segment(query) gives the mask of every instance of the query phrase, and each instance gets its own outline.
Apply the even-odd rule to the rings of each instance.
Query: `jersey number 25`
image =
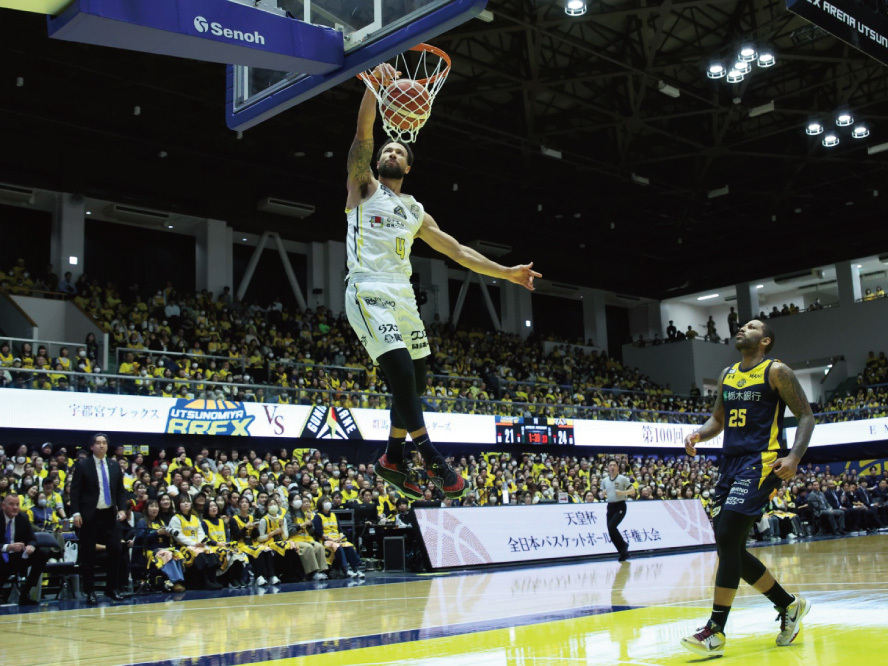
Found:
[[[728,427],[744,427],[746,423],[746,408],[742,409],[731,409],[729,413],[729,418]]]

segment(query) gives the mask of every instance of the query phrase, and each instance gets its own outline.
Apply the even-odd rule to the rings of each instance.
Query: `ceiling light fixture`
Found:
[[[738,83],[744,80],[744,74],[736,69],[732,69],[727,75],[726,80],[729,83]]]
[[[764,288],[764,284],[758,284],[757,286],[756,284],[756,289],[760,289]]]
[[[823,133],[824,129],[822,124],[818,121],[810,121],[805,130],[806,134],[810,136],[815,136]]]
[[[750,63],[745,61],[740,60],[733,65],[733,69],[743,74],[747,74],[751,71],[751,67]]]
[[[661,80],[657,84],[657,89],[662,93],[673,98],[678,98],[680,95],[680,90],[677,88],[668,84]]]
[[[711,299],[716,298],[720,295],[717,293],[713,294],[711,294],[699,297],[697,297],[698,302],[699,301],[707,300]]]
[[[758,55],[754,47],[750,45],[745,45],[740,49],[739,54],[739,59],[744,62],[750,62],[755,61]]]
[[[707,71],[707,77],[711,79],[721,79],[727,75],[727,69],[723,64],[718,62],[713,62],[709,67]]]
[[[759,55],[757,62],[758,67],[763,68],[768,68],[774,66],[776,63],[776,58],[772,53],[768,52],[764,52]]]
[[[888,150],[888,142],[880,144],[873,146],[867,146],[867,154],[871,155],[883,152]]]
[[[839,138],[837,135],[830,133],[831,134],[826,134],[822,140],[822,145],[829,148],[837,146],[840,142]]]
[[[569,16],[574,17],[581,16],[587,12],[587,3],[583,0],[568,0],[565,6],[565,13]]]
[[[836,118],[836,125],[840,127],[846,127],[852,125],[854,121],[853,117],[850,113],[846,112],[841,112]]]
[[[854,127],[851,133],[852,137],[856,139],[860,139],[868,137],[870,133],[869,129],[864,125],[858,125]]]
[[[709,191],[707,197],[711,199],[729,194],[729,187],[727,184],[726,186],[719,188],[714,189]]]
[[[749,111],[749,117],[755,117],[769,113],[775,111],[775,103],[773,100],[766,104],[751,108]]]

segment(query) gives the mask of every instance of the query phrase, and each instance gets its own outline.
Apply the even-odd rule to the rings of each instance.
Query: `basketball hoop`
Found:
[[[426,44],[420,44],[395,57],[393,64],[395,70],[401,72],[400,77],[383,87],[373,75],[373,68],[357,75],[376,96],[384,130],[391,139],[408,143],[415,141],[419,131],[428,119],[434,99],[445,81],[451,66],[451,59],[442,49]]]

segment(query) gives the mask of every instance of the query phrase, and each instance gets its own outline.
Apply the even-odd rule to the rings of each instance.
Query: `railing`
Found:
[[[118,368],[121,358],[130,351],[138,358],[147,358],[149,363],[164,359],[171,360],[182,358],[195,362],[205,370],[208,362],[214,359],[219,364],[228,362],[242,374],[247,373],[249,369],[246,358],[183,352],[142,350],[120,347],[116,349]],[[363,376],[368,372],[362,367],[329,365],[302,363],[283,357],[268,360],[265,369],[280,364],[288,368],[299,368],[305,370],[322,370],[328,374],[333,370]],[[514,392],[516,387],[524,386],[534,389],[550,389],[555,387],[574,392],[574,386],[570,384],[561,384],[553,382],[534,382],[518,380],[509,380],[497,377],[501,390]],[[666,394],[622,388],[610,388],[592,387],[583,393],[603,393],[617,395],[668,396],[673,398],[690,399],[696,397],[685,394]],[[440,380],[447,382],[459,381],[476,382],[486,382],[482,377],[442,374],[431,374],[433,386]],[[705,396],[696,396],[698,400]]]
[[[329,389],[295,388],[241,383],[226,383],[99,373],[89,374],[71,372],[2,368],[0,372],[0,388],[96,393],[150,397],[173,397],[187,399],[216,399],[243,402],[258,402],[388,409],[391,404],[391,394]],[[452,397],[423,396],[422,400],[427,411],[512,416],[541,416],[593,420],[637,421],[667,423],[703,423],[708,417],[708,413],[680,412],[634,408],[547,404],[539,402],[509,402]]]
[[[23,343],[29,343],[32,347],[32,352],[36,357],[37,351],[40,346],[46,346],[49,360],[57,358],[60,354],[61,347],[67,347],[70,353],[69,357],[73,363],[76,363],[77,354],[76,353],[78,348],[86,348],[85,340],[82,342],[74,342],[43,340],[36,340],[29,338],[3,337],[0,342],[8,342],[12,348],[13,356],[18,356],[21,351]],[[101,343],[97,337],[96,341],[101,351]],[[14,346],[13,343],[20,343]]]

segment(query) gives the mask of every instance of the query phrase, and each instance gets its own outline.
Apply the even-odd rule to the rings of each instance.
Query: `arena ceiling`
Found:
[[[888,142],[888,69],[787,11],[780,0],[591,1],[587,15],[570,19],[559,2],[490,0],[493,22],[472,21],[432,41],[452,53],[454,68],[416,145],[417,164],[405,190],[415,193],[444,228],[465,242],[478,238],[513,246],[504,263],[533,260],[548,279],[661,298],[887,251],[888,152],[869,156],[865,146]],[[241,231],[275,230],[296,241],[344,238],[345,156],[352,137],[361,84],[351,81],[236,137],[224,123],[224,66],[48,40],[44,17],[0,9],[0,180],[228,220]],[[746,41],[773,49],[778,65],[753,71],[740,85],[709,80],[704,73],[712,58],[728,59]],[[827,149],[803,130],[812,114],[829,123],[841,107],[871,125],[870,139],[855,141],[846,134],[837,148]],[[302,221],[256,212],[256,201],[268,195],[314,204],[318,212]],[[750,117],[749,110],[774,101],[774,112]],[[681,91],[677,99],[658,91],[660,81]],[[710,198],[712,191],[728,186],[729,194]],[[544,155],[542,147],[561,153],[561,158]]]

